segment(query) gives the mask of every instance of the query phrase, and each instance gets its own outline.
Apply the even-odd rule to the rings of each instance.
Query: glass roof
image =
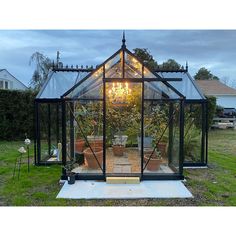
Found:
[[[183,80],[181,81],[169,81],[168,83],[170,84],[182,94],[184,95],[187,100],[190,99],[197,99],[197,100],[201,99],[205,99],[205,98],[201,91],[196,84],[190,75],[186,72],[160,72],[162,73],[158,73],[161,77],[166,78],[180,78]]]
[[[144,80],[144,99],[157,99],[166,98],[177,99],[181,97],[167,84],[169,84],[174,87],[177,91],[188,99],[205,99],[205,98],[201,91],[194,82],[188,72],[160,72],[158,73],[152,72],[139,61],[130,51],[126,49],[120,49],[96,69],[92,73],[82,72],[76,72],[64,71],[52,72],[37,96],[37,98],[48,98],[48,99],[65,97],[75,99],[103,99],[103,81],[104,74],[108,83],[110,78],[113,83],[114,79],[118,79],[118,82],[126,82],[130,80],[139,82]],[[169,82],[157,81],[161,78],[181,78],[183,81],[167,81]]]
[[[49,98],[47,99],[59,98],[68,90],[76,84],[89,73],[85,72],[65,72],[59,71],[61,72],[55,72],[51,71],[49,75],[48,79],[43,86],[37,96],[37,98]]]
[[[80,99],[102,99],[103,95],[103,74],[108,83],[110,78],[112,83],[115,81],[111,79],[118,79],[120,83],[121,81],[127,82],[128,79],[133,79],[134,83],[137,78],[137,82],[145,78],[153,79],[157,79],[162,78],[158,75],[153,73],[140,62],[132,53],[127,50],[123,50],[121,49],[110,58],[98,68],[93,72],[89,74],[86,78],[78,83],[74,87],[64,94],[67,98]],[[165,97],[166,98],[179,98],[180,96],[174,91],[161,81],[153,81],[149,82],[145,82],[144,93],[144,99],[152,99]],[[105,72],[102,71],[105,69]]]

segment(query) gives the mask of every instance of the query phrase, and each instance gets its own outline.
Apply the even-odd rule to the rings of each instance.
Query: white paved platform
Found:
[[[185,186],[181,181],[143,181],[139,184],[107,184],[106,182],[92,181],[85,181],[81,180],[76,182],[72,185],[68,185],[67,180],[65,183],[56,198],[76,199],[129,199],[152,198],[191,198],[193,197],[189,190]]]

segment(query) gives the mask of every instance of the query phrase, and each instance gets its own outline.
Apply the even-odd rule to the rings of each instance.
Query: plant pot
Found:
[[[167,146],[167,143],[163,142],[159,142],[157,146],[158,146],[159,151],[161,152],[161,156],[164,158],[166,158],[167,154],[166,150]]]
[[[75,151],[78,152],[83,152],[84,147],[85,145],[85,141],[83,139],[79,139],[75,141]]]
[[[114,135],[115,141],[115,143],[119,143],[119,144],[124,146],[125,148],[128,137],[127,135]]]
[[[103,149],[103,136],[87,136],[87,141],[88,139],[89,144],[91,147],[93,149],[98,147]]]
[[[146,154],[148,155],[144,155],[144,161],[146,164],[148,160],[150,161],[148,163],[146,168],[148,169],[146,170],[152,171],[156,171],[160,169],[160,166],[162,162],[162,159],[158,158],[154,153],[152,157],[150,160],[149,159],[149,158],[151,154]]]
[[[144,136],[146,137],[143,137],[143,147],[146,148],[152,148],[152,146],[153,138],[148,136]],[[138,149],[140,152],[141,148],[141,137],[138,137]]]
[[[88,167],[89,168],[94,169],[98,169],[99,167],[98,163],[97,162],[97,160],[98,160],[98,161],[100,165],[101,166],[102,166],[103,154],[103,149],[100,147],[97,147],[93,148],[93,152],[91,150],[90,148],[86,148],[83,153],[84,153],[84,157],[87,163]],[[93,153],[94,152],[95,153],[93,154]],[[96,155],[94,156],[94,155],[95,154]],[[96,156],[96,157],[95,159],[95,156]],[[96,161],[96,158],[97,158],[97,159]]]
[[[147,157],[148,156],[150,156],[152,154],[153,150],[153,148],[144,148],[143,154],[144,152],[144,158],[146,154]],[[144,163],[146,163],[146,159],[145,158],[143,159]],[[155,155],[154,153],[153,155]]]
[[[76,152],[75,155],[75,162],[80,165],[83,165],[84,163],[84,153],[82,152],[83,153],[79,152]]]
[[[123,156],[124,155],[125,147],[126,146],[120,145],[114,145],[112,146],[113,154],[116,156]]]
[[[70,185],[75,183],[75,179],[76,173],[72,172],[71,172],[69,173],[68,174],[68,184],[70,184]]]

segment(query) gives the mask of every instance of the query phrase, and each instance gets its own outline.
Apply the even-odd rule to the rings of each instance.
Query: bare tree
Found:
[[[30,58],[30,60],[29,64],[31,65],[34,63],[36,67],[31,79],[30,84],[35,90],[39,90],[45,82],[47,80],[52,64],[51,60],[46,56],[39,52],[34,52]]]

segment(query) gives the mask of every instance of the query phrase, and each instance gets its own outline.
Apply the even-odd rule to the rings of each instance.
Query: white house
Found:
[[[23,83],[16,78],[10,73],[5,69],[0,69],[0,89],[18,90],[25,90],[28,88]]]
[[[217,105],[218,105],[225,108],[236,108],[236,89],[230,87],[224,84],[217,80],[195,80],[196,83],[200,88],[206,96],[212,96],[216,97],[217,101],[216,99]]]

